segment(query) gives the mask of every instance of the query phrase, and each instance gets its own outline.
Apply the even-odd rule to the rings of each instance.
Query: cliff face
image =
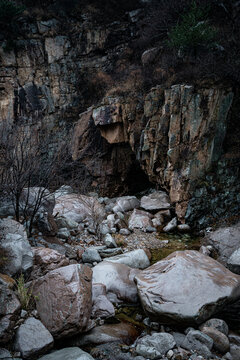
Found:
[[[38,19],[22,23],[24,36],[16,38],[15,49],[7,53],[1,48],[0,111],[2,120],[19,121],[31,126],[42,120],[48,127],[49,131],[58,132],[61,137],[71,133],[73,158],[84,168],[83,182],[87,177],[93,187],[97,188],[101,193],[112,195],[138,191],[151,183],[168,191],[172,202],[176,205],[176,213],[181,221],[202,226],[210,221],[210,214],[214,218],[234,215],[238,213],[240,200],[239,159],[239,106],[238,93],[229,86],[211,84],[197,87],[190,84],[177,84],[173,86],[159,85],[145,92],[137,80],[142,70],[131,61],[132,51],[127,43],[135,36],[138,19],[143,10],[139,9],[126,14],[122,21],[99,25],[92,21],[88,14],[82,15],[81,21],[69,17],[64,23],[54,16],[46,20]],[[126,74],[131,75],[131,91],[129,91]]]
[[[125,144],[129,144],[138,161],[151,182],[169,191],[171,201],[176,205],[176,213],[181,221],[199,222],[206,224],[208,220],[207,215],[211,214],[216,217],[220,215],[228,215],[237,211],[240,198],[237,193],[239,189],[239,154],[224,154],[223,145],[226,134],[230,110],[234,96],[232,88],[204,88],[196,89],[192,86],[186,85],[174,85],[169,90],[159,86],[153,89],[141,99],[137,98],[106,97],[99,107],[91,109],[86,113],[80,115],[80,119],[75,126],[73,152],[75,158],[81,158],[84,147],[82,133],[87,130],[90,123],[99,129],[102,137],[110,144],[117,146]],[[105,170],[100,177],[105,177],[104,184],[108,183],[109,175]],[[217,185],[220,181],[221,189]]]

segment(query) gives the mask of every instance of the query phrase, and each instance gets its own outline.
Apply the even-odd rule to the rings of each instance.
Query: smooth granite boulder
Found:
[[[193,250],[188,250],[184,251],[178,251],[173,253],[167,257],[139,273],[134,277],[137,284],[138,292],[144,310],[151,316],[166,324],[173,324],[177,323],[184,324],[200,324],[211,317],[227,303],[236,301],[240,296],[240,276],[232,273],[222,265],[211,258]]]

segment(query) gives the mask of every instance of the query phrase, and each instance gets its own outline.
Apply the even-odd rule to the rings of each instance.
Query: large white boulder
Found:
[[[190,250],[178,251],[173,253],[164,259],[151,266],[147,269],[140,272],[135,276],[140,299],[143,307],[148,314],[163,323],[197,324],[201,323],[209,318],[222,308],[225,304],[233,302],[240,298],[240,276],[232,273],[222,265],[213,259],[196,251]]]

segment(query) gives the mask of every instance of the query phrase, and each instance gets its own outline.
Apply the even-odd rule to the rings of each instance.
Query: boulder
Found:
[[[112,234],[106,234],[104,237],[104,244],[109,248],[117,248],[117,245],[114,238],[110,235]]]
[[[42,322],[55,338],[60,338],[74,334],[88,329],[89,321],[92,308],[91,293],[92,283],[91,285],[92,273],[90,268],[83,265],[75,264],[56,269],[49,272],[44,276],[34,281],[33,282],[33,294],[37,296],[38,300],[36,303],[38,313]]]
[[[216,351],[222,354],[224,354],[229,351],[230,345],[229,341],[227,336],[218,330],[212,327],[205,326],[201,329],[201,333],[202,332],[210,337],[213,341],[213,346]]]
[[[151,219],[152,218],[151,214],[145,211],[134,209],[130,216],[128,226],[130,230],[137,229],[135,228],[140,229],[144,231],[146,231],[146,228],[151,227],[153,226]]]
[[[73,188],[71,186],[67,185],[62,185],[60,188],[55,191],[54,195],[56,199],[61,196],[70,194],[74,193]]]
[[[197,330],[192,330],[188,332],[182,345],[182,347],[191,351],[195,351],[199,354],[203,356],[204,356],[205,359],[209,359],[211,356],[211,350],[213,346],[213,342],[212,338],[205,334]]]
[[[187,224],[179,224],[177,227],[178,231],[185,233],[190,232],[191,230],[190,226]]]
[[[199,328],[200,330],[204,327],[210,327],[215,329],[219,331],[225,335],[228,336],[229,330],[227,323],[224,320],[216,318],[212,318],[203,323]]]
[[[217,260],[225,265],[226,265],[228,260],[233,253],[233,252],[239,248],[240,230],[240,222],[238,222],[238,223],[232,226],[228,227],[223,227],[206,235],[206,236],[203,241],[204,244],[208,245],[212,245],[215,250],[217,251],[218,255],[218,256]]]
[[[227,261],[227,266],[229,270],[237,274],[240,274],[240,248],[236,249],[238,250],[235,250]]]
[[[62,228],[67,228],[69,230],[78,228],[78,223],[70,218],[63,216],[57,216],[55,219],[55,221],[59,229]]]
[[[105,285],[96,283],[92,285],[92,300],[93,304],[92,313],[92,318],[96,318],[100,317],[101,318],[105,318],[115,316],[115,310],[112,304],[108,299],[106,295],[106,289]]]
[[[55,218],[50,214],[46,212],[41,212],[40,214],[39,212],[35,218],[34,223],[37,227],[39,231],[41,231],[42,234],[48,236],[55,236],[58,230],[57,225],[55,221]]]
[[[174,348],[176,344],[174,338],[171,334],[165,333],[155,333],[152,335],[147,335],[137,340],[136,352],[140,355],[144,356],[145,358],[152,359],[158,359],[165,355],[169,350]]]
[[[150,266],[150,262],[148,257],[146,253],[143,249],[139,249],[135,250],[118,255],[111,257],[110,257],[106,260],[115,263],[124,264],[132,268],[143,269],[148,268],[146,267]]]
[[[113,305],[108,299],[106,295],[100,295],[93,300],[92,314],[91,318],[106,318],[115,316],[115,310]]]
[[[177,323],[184,324],[199,324],[208,319],[226,304],[236,301],[240,296],[240,277],[232,273],[222,265],[211,258],[193,250],[188,250],[184,251],[177,251],[160,261],[139,273],[134,277],[137,284],[138,292],[142,305],[145,310],[149,315],[159,319],[162,323],[171,324]]]
[[[171,232],[175,230],[176,230],[177,226],[177,219],[176,217],[172,219],[163,229],[163,231],[169,233],[167,232]]]
[[[156,191],[150,194],[151,195],[143,196],[141,199],[141,208],[148,211],[157,211],[162,210],[169,209],[171,205],[170,204],[170,200],[167,194],[163,191]]]
[[[57,237],[64,240],[68,240],[70,236],[70,231],[66,228],[62,228],[58,230]]]
[[[101,262],[101,257],[96,249],[92,248],[87,248],[82,255],[82,260],[84,263],[88,263]]]
[[[17,330],[14,345],[15,350],[20,352],[22,357],[25,359],[31,359],[47,351],[52,348],[54,340],[50,333],[40,321],[30,316]]]
[[[62,254],[61,254],[55,250],[49,248],[45,248],[39,247],[37,248],[32,248],[34,256],[34,264],[33,269],[31,274],[31,278],[37,278],[44,275],[48,272],[61,267],[69,265],[69,259],[68,259]]]
[[[0,310],[0,343],[5,343],[9,341],[12,337],[13,334],[12,331],[15,324],[15,320],[17,319],[17,315],[19,314],[21,306],[19,301],[13,291],[10,290],[7,285],[0,285],[0,305],[1,303]]]
[[[102,258],[106,258],[121,254],[123,253],[123,251],[121,247],[117,247],[119,248],[110,248],[99,250],[99,253]]]
[[[116,298],[116,301],[136,302],[138,298],[137,293],[137,288],[133,280],[135,273],[135,271],[129,267],[123,264],[119,264],[106,261],[104,261],[96,265],[93,269],[93,283],[100,283],[106,286],[107,295],[115,294]]]
[[[33,254],[27,236],[25,229],[21,224],[16,221],[11,219],[6,218],[0,220],[0,231],[1,235],[0,242],[0,249],[2,249],[6,252],[7,260],[3,267],[4,272],[9,275],[15,275],[18,273],[23,273],[28,272],[31,270],[33,263]]]
[[[80,347],[68,347],[70,348],[65,348],[60,350],[54,351],[49,354],[38,359],[40,360],[94,360],[92,356],[87,353],[79,348]]]
[[[124,196],[122,197],[117,199],[116,204],[113,208],[113,210],[115,213],[119,212],[123,212],[123,213],[134,209],[139,207],[140,205],[140,201],[134,196]]]
[[[121,228],[119,232],[121,235],[127,236],[131,234],[131,233],[128,229],[124,228]]]
[[[101,326],[96,327],[86,334],[79,334],[68,340],[71,346],[85,346],[90,344],[93,345],[106,344],[104,343],[115,342],[124,343],[129,345],[134,342],[138,335],[138,331],[136,329],[132,324],[123,322],[118,324],[105,324]]]
[[[25,209],[25,206],[27,211],[30,215],[35,209],[36,204],[40,201],[40,205],[38,211],[38,213],[46,212],[52,215],[55,204],[55,196],[48,190],[43,187],[31,187],[29,188],[24,188],[21,194],[20,199],[20,209]]]
[[[53,213],[55,215],[63,216],[72,220],[80,224],[83,220],[88,220],[96,222],[101,222],[105,215],[105,212],[103,207],[95,198],[77,194],[66,194],[61,196],[56,199],[56,204],[54,208]]]
[[[240,358],[240,346],[233,344],[231,344],[230,347],[231,360],[239,360]]]

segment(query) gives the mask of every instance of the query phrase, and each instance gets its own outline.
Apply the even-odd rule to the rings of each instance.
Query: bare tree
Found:
[[[46,128],[40,123],[31,127],[24,125],[13,123],[2,123],[0,127],[0,183],[1,191],[11,199],[14,209],[16,220],[20,222],[20,216],[27,225],[29,233],[31,235],[34,220],[41,206],[50,196],[48,188],[53,186],[57,179],[66,160],[67,146],[65,142],[51,136]]]

